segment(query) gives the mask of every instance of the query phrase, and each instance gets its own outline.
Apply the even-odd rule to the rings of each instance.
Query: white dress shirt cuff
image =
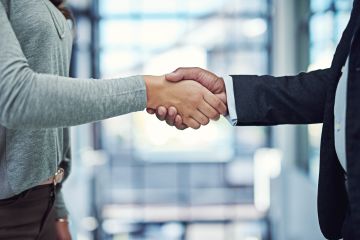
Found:
[[[228,121],[229,121],[231,125],[236,126],[237,124],[237,117],[235,101],[234,90],[233,85],[233,81],[232,77],[228,76],[224,76],[223,78],[224,80],[226,91],[227,99],[227,103],[229,115],[227,116],[226,117]]]

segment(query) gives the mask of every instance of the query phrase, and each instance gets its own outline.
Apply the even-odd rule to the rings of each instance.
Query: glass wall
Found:
[[[271,146],[270,128],[261,127],[231,127],[224,118],[196,131],[190,130],[178,131],[144,112],[139,112],[74,129],[75,157],[79,162],[75,164],[72,181],[80,190],[81,182],[86,186],[86,199],[79,203],[86,213],[79,221],[78,231],[87,231],[86,239],[134,239],[198,240],[267,239],[268,226],[264,213],[254,207],[254,154],[259,148]],[[69,0],[77,18],[77,40],[74,49],[73,75],[83,77],[108,78],[141,74],[165,74],[179,67],[194,66],[207,68],[221,76],[232,74],[270,74],[271,41],[272,25],[270,0],[211,0],[201,1],[179,0],[93,0]]]
[[[311,7],[310,30],[310,64],[309,69],[311,70],[331,67],[330,66],[334,52],[349,19],[353,0],[311,0]],[[317,181],[318,175],[321,131],[322,125],[318,124],[319,125],[312,125],[308,127],[310,149],[309,156],[310,161],[309,164],[310,174],[314,181]]]

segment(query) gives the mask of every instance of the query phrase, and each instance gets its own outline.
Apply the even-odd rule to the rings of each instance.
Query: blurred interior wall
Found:
[[[274,127],[274,140],[275,146],[282,150],[283,154],[282,169],[282,174],[271,182],[271,202],[270,215],[272,235],[272,239],[279,240],[315,240],[324,239],[320,231],[317,219],[316,202],[317,187],[304,172],[296,166],[296,162],[301,158],[307,158],[307,154],[300,146],[307,145],[302,137],[301,133],[305,130],[304,126],[291,126],[287,125]],[[307,22],[310,12],[310,0],[274,0],[274,5],[273,60],[273,74],[277,76],[286,75],[293,75],[306,69],[309,62],[309,36],[307,28]]]

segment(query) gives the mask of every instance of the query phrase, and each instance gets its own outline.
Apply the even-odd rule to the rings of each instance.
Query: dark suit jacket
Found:
[[[323,130],[321,142],[321,154],[318,193],[318,214],[321,231],[327,239],[337,239],[344,237],[353,240],[360,239],[360,55],[360,35],[357,28],[360,17],[360,0],[355,0],[350,20],[338,45],[330,68],[306,73],[301,73],[296,76],[275,77],[269,76],[247,76],[241,75],[233,76],[235,98],[238,121],[238,125],[266,125],[323,123]],[[345,174],[339,162],[335,151],[334,134],[334,104],[337,85],[341,75],[341,70],[347,58],[350,52],[347,104],[346,143],[347,162],[348,194],[345,185]]]

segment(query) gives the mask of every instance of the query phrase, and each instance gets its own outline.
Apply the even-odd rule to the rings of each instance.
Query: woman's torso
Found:
[[[71,55],[72,41],[72,33],[67,22],[61,13],[47,0],[0,0],[5,7],[13,29],[32,70],[39,73],[63,76],[68,76]],[[65,149],[68,149],[69,142],[68,135],[68,129],[18,130],[7,129],[0,124],[0,199],[8,198],[40,183],[54,174],[58,165],[63,158]],[[44,109],[44,111],[51,111],[51,109]]]

